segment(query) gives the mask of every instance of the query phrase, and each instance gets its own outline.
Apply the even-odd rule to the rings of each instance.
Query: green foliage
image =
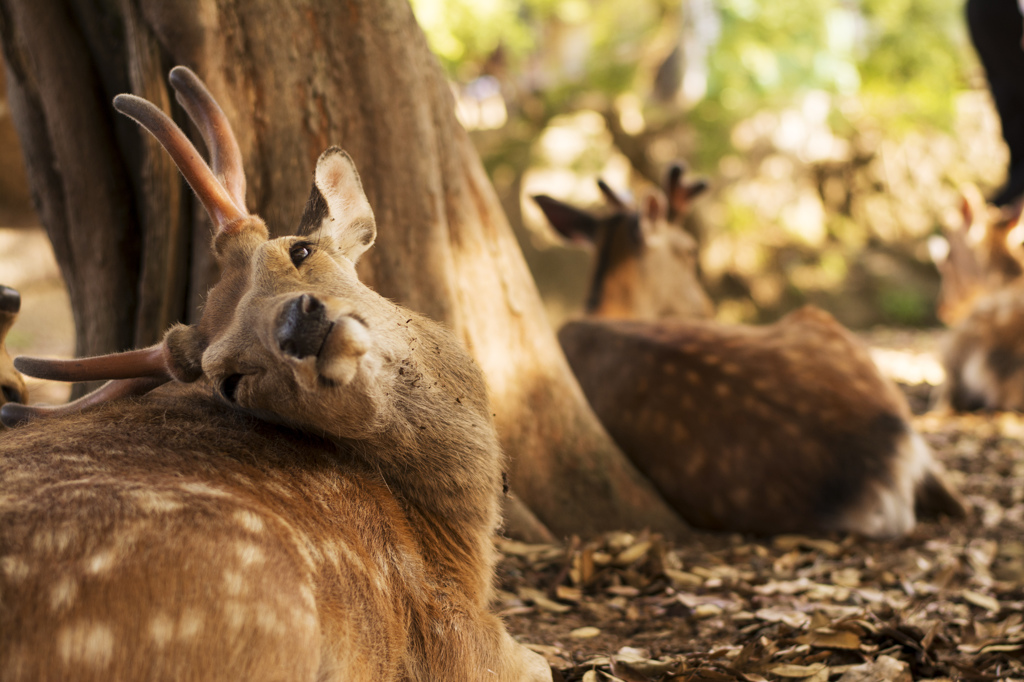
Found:
[[[761,275],[779,284],[758,288],[757,305],[763,305],[766,291],[779,291],[778,305],[842,289],[848,265],[873,244],[886,243],[900,253],[906,273],[921,262],[913,246],[947,209],[933,201],[954,182],[980,175],[957,167],[959,98],[978,66],[968,40],[961,0],[410,0],[432,46],[455,83],[466,84],[484,73],[500,79],[509,119],[500,130],[479,131],[474,137],[487,168],[521,180],[528,171],[546,168],[590,178],[617,156],[648,179],[657,178],[667,161],[684,156],[692,167],[711,176],[713,190],[703,201],[715,223],[706,252],[714,255],[705,270],[749,283]],[[877,290],[868,304],[886,320],[930,320],[930,300],[919,291],[898,285]],[[808,227],[797,285],[778,257],[794,238],[793,220]],[[697,71],[704,80],[703,95],[687,89],[675,97],[664,97],[665,73],[670,84]],[[575,154],[563,152],[574,145],[555,145],[556,154],[543,151],[548,134],[575,139]],[[609,123],[596,132],[581,123],[599,116]],[[669,57],[681,48],[684,57],[675,73]]]

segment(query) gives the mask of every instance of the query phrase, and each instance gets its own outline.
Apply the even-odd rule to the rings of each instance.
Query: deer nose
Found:
[[[331,326],[331,322],[327,318],[325,306],[320,300],[310,294],[303,294],[287,302],[277,316],[275,338],[282,352],[300,359],[318,355]]]

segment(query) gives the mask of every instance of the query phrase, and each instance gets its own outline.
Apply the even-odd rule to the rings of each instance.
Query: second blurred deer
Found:
[[[976,189],[969,187],[964,190],[961,228],[945,231],[945,243],[932,254],[941,275],[941,284],[938,315],[951,329],[943,344],[942,357],[947,379],[937,393],[936,406],[942,409],[967,410],[1024,410],[1024,283],[1020,232],[1021,204],[1000,209],[986,205]]]
[[[686,191],[681,168],[669,172],[665,198],[654,192],[643,199],[638,213],[601,183],[612,204],[611,216],[599,219],[548,197],[536,198],[548,218],[564,236],[586,235],[599,249],[585,320],[566,323],[558,338],[587,397],[611,435],[684,518],[698,527],[765,534],[839,530],[874,536],[896,536],[912,530],[919,515],[964,515],[964,507],[922,437],[912,429],[906,400],[893,383],[881,375],[861,343],[826,312],[808,306],[769,326],[724,325],[707,320],[712,308],[699,280],[694,239],[680,228],[685,202],[696,193]],[[674,302],[679,305],[615,305],[611,316],[602,304],[613,287],[631,293],[616,300]]]

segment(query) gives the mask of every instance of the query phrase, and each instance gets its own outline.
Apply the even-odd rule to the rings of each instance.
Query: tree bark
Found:
[[[79,329],[78,352],[93,353],[152,343],[172,320],[191,317],[214,276],[208,255],[209,228],[205,216],[159,148],[129,122],[118,118],[108,102],[115,93],[132,90],[183,118],[168,93],[166,73],[175,64],[189,65],[205,80],[236,129],[247,170],[249,209],[263,217],[274,235],[289,233],[298,222],[318,153],[333,143],[344,147],[354,158],[378,222],[378,242],[359,265],[362,278],[380,292],[455,328],[486,374],[502,443],[512,459],[511,486],[521,499],[556,535],[645,526],[678,535],[682,523],[613,444],[589,408],[546,321],[539,296],[493,190],[467,135],[456,121],[450,89],[405,0],[345,0],[340,2],[109,0],[0,0],[0,24],[12,103],[42,217],[68,280]]]

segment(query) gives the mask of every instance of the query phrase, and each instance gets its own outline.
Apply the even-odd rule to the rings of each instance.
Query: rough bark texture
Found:
[[[538,295],[498,201],[466,133],[455,120],[450,91],[405,0],[346,0],[341,2],[108,0],[0,0],[0,19],[10,95],[40,213],[68,280],[79,329],[78,352],[93,353],[152,343],[173,319],[189,319],[215,274],[207,257],[209,223],[161,151],[108,104],[116,93],[129,90],[161,104],[183,119],[167,92],[166,73],[175,64],[189,65],[204,79],[234,125],[247,166],[249,208],[264,217],[273,233],[284,234],[295,227],[307,194],[316,157],[330,144],[341,144],[355,159],[379,226],[378,242],[361,264],[363,279],[383,294],[453,326],[486,372],[503,445],[513,458],[512,488],[554,533],[588,533],[607,528],[648,526],[675,533],[683,532],[678,519],[614,446],[588,407],[546,321]]]

